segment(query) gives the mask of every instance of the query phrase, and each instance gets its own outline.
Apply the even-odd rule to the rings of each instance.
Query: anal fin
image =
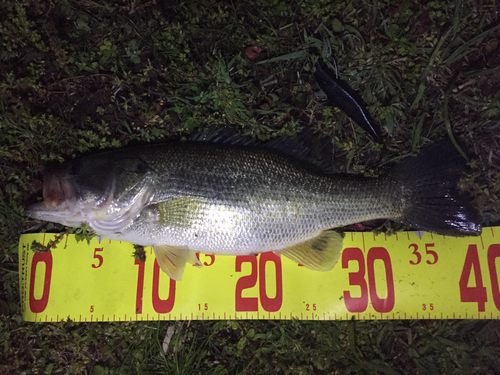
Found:
[[[153,247],[154,249],[157,261],[162,271],[166,273],[172,280],[181,281],[185,267],[189,257],[189,248],[183,246],[158,245]]]
[[[337,232],[330,230],[321,232],[318,236],[303,242],[278,251],[282,255],[296,262],[301,264],[310,269],[320,271],[328,271],[332,269],[339,260],[342,248],[343,237]]]

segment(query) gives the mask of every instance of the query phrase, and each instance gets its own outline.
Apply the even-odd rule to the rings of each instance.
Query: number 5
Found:
[[[98,265],[92,264],[92,268],[99,268],[103,263],[103,259],[102,255],[96,253],[99,251],[103,251],[103,248],[95,248],[93,257],[94,259],[98,259]]]
[[[438,259],[438,255],[435,251],[431,250],[429,250],[430,247],[434,247],[434,243],[430,243],[432,244],[425,244],[425,248],[426,254],[429,254],[433,256],[434,260],[435,261],[432,261],[426,260],[426,263],[431,265],[437,263]]]

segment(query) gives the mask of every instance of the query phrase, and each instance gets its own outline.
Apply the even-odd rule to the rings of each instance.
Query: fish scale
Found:
[[[193,217],[192,225],[188,228],[177,222],[162,223],[158,220],[150,221],[148,225],[140,218],[123,231],[128,241],[149,246],[164,242],[177,246],[185,245],[194,251],[224,254],[258,253],[280,249],[316,236],[324,230],[378,217],[395,217],[401,203],[400,190],[394,182],[387,179],[359,179],[319,174],[306,168],[302,163],[265,149],[249,149],[237,147],[220,148],[210,144],[179,144],[172,147],[146,150],[138,156],[148,164],[158,177],[157,189],[152,204],[179,196],[200,197],[203,203],[190,213]],[[167,166],[157,163],[160,159],[169,161]]]

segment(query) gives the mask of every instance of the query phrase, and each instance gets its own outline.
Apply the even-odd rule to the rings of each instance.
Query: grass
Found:
[[[492,1],[341,1],[311,0],[234,2],[209,0],[160,2],[141,0],[126,2],[60,0],[56,1],[6,0],[0,4],[0,256],[0,373],[14,374],[65,373],[110,374],[134,373],[195,374],[279,373],[284,374],[358,373],[414,374],[447,373],[499,374],[499,324],[494,321],[283,322],[277,321],[161,322],[82,324],[35,324],[23,322],[19,315],[17,242],[21,233],[36,231],[64,232],[63,227],[35,222],[25,217],[23,208],[39,196],[42,164],[98,150],[185,136],[196,131],[225,125],[264,140],[309,127],[335,140],[335,156],[339,171],[376,175],[406,155],[439,138],[453,136],[470,159],[471,172],[462,186],[484,214],[484,225],[498,225],[500,218],[500,33],[497,4]],[[365,134],[336,108],[326,106],[312,77],[312,64],[319,56],[337,67],[339,76],[360,92],[389,137],[387,150],[375,146]],[[246,46],[259,46],[263,50],[254,60],[246,56]],[[162,346],[168,331],[173,336],[165,352]]]

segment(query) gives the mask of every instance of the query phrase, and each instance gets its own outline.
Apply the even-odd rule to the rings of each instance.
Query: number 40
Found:
[[[478,305],[478,312],[485,312],[485,302],[487,302],[487,294],[486,287],[484,287],[479,259],[478,250],[476,245],[469,245],[463,268],[459,282],[460,294],[461,302],[476,302]],[[489,246],[487,254],[487,260],[492,290],[493,301],[497,309],[500,310],[500,294],[497,270],[495,262],[496,258],[500,257],[500,244],[494,244]],[[468,282],[470,278],[472,270],[474,271],[475,287],[468,287]]]

